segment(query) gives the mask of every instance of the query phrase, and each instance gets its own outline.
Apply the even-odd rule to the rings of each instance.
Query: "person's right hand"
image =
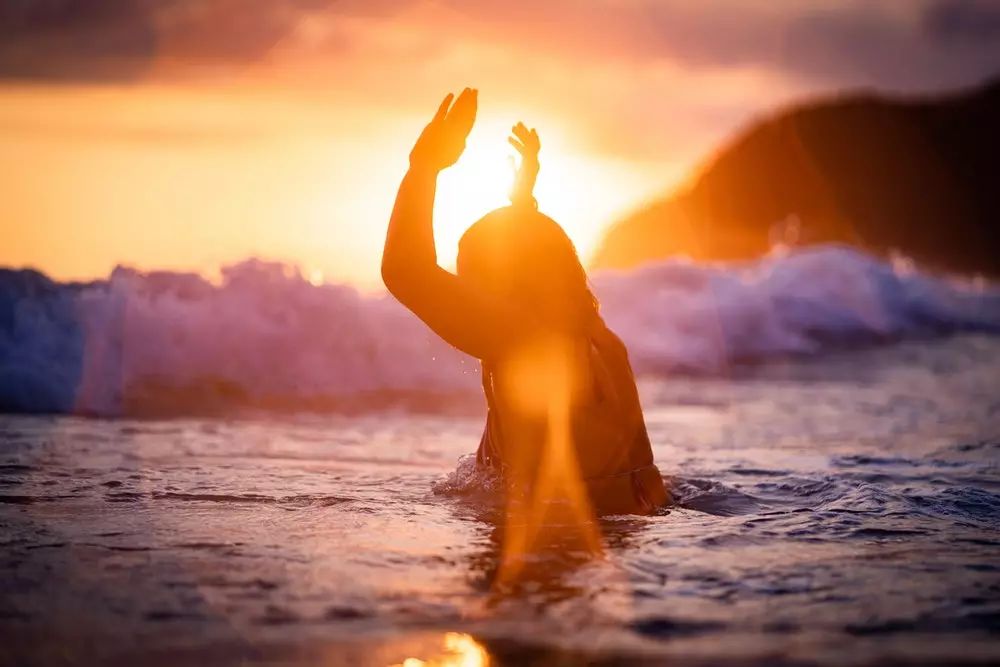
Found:
[[[465,88],[452,105],[453,94],[449,93],[444,99],[435,115],[422,132],[410,154],[410,168],[424,168],[440,171],[454,164],[464,151],[466,140],[475,121],[478,90]]]
[[[540,140],[535,129],[529,130],[522,122],[518,122],[512,129],[512,136],[508,138],[508,142],[518,151],[522,158],[522,164],[529,166],[534,166],[537,171],[538,159],[538,155],[540,151]]]
[[[509,137],[508,141],[518,152],[522,157],[521,163],[517,171],[510,195],[511,204],[529,204],[537,209],[537,203],[533,195],[533,191],[539,170],[539,162],[540,140],[535,129],[528,129],[522,122],[518,122],[512,129],[513,136]]]

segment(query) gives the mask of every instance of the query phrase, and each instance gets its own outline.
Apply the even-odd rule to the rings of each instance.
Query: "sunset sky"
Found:
[[[509,178],[507,131],[517,119],[537,128],[542,140],[542,171],[536,193],[542,209],[564,224],[585,257],[593,250],[604,227],[651,195],[668,191],[736,129],[770,109],[810,95],[860,87],[895,92],[931,92],[973,84],[1000,70],[1000,5],[974,1],[757,1],[555,0],[527,2],[384,0],[39,0],[0,2],[0,168],[3,172],[0,266],[32,266],[60,279],[104,278],[117,263],[144,269],[196,270],[211,276],[223,265],[253,256],[295,263],[313,280],[348,281],[367,289],[377,285],[379,253],[392,201],[413,141],[443,95],[469,85],[480,88],[480,114],[466,157],[443,177],[437,209],[442,261],[451,263],[459,234],[480,215],[504,202]]]

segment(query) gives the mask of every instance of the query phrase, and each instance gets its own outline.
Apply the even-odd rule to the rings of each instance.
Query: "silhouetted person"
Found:
[[[654,461],[624,343],[605,325],[572,242],[558,223],[537,211],[532,191],[538,168],[539,136],[519,122],[510,141],[524,158],[511,196],[512,205],[489,213],[466,230],[459,243],[456,276],[437,265],[432,223],[437,174],[458,161],[475,120],[478,91],[466,88],[453,103],[449,93],[410,153],[410,168],[401,183],[389,225],[382,263],[382,276],[389,291],[449,344],[481,360],[483,386],[488,405],[487,423],[477,454],[477,463],[499,471],[510,494],[542,487],[568,489],[575,483],[552,479],[554,474],[567,474],[584,492],[597,513],[652,513],[670,499]]]

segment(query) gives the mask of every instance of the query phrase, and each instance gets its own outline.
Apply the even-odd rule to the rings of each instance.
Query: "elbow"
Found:
[[[436,265],[433,258],[427,258],[415,257],[413,253],[403,253],[389,252],[383,254],[381,269],[382,280],[389,292],[405,305],[413,297],[423,289],[422,287],[432,275]]]
[[[393,292],[394,286],[398,279],[398,271],[394,265],[384,256],[381,265],[381,274],[382,280],[386,288],[391,292]]]
[[[381,276],[384,284],[388,291],[398,299],[401,299],[401,294],[405,292],[405,287],[410,281],[408,276],[409,272],[405,266],[393,261],[383,258],[381,269]]]

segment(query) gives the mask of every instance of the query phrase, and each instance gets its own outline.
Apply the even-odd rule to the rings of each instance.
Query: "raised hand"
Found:
[[[476,115],[478,90],[465,88],[453,102],[454,96],[450,93],[445,97],[436,113],[420,135],[410,154],[410,168],[424,168],[439,171],[453,165],[459,158],[464,150],[467,138],[473,126]]]
[[[537,164],[540,147],[540,141],[537,133],[535,129],[529,130],[521,121],[511,128],[513,136],[509,137],[508,141],[518,152],[521,156],[524,163],[525,162]]]
[[[540,140],[535,129],[529,130],[522,122],[518,122],[512,129],[513,136],[509,137],[508,141],[518,152],[522,158],[509,199],[514,204],[528,204],[532,206],[537,206],[532,193],[540,166],[538,156],[540,149]]]

